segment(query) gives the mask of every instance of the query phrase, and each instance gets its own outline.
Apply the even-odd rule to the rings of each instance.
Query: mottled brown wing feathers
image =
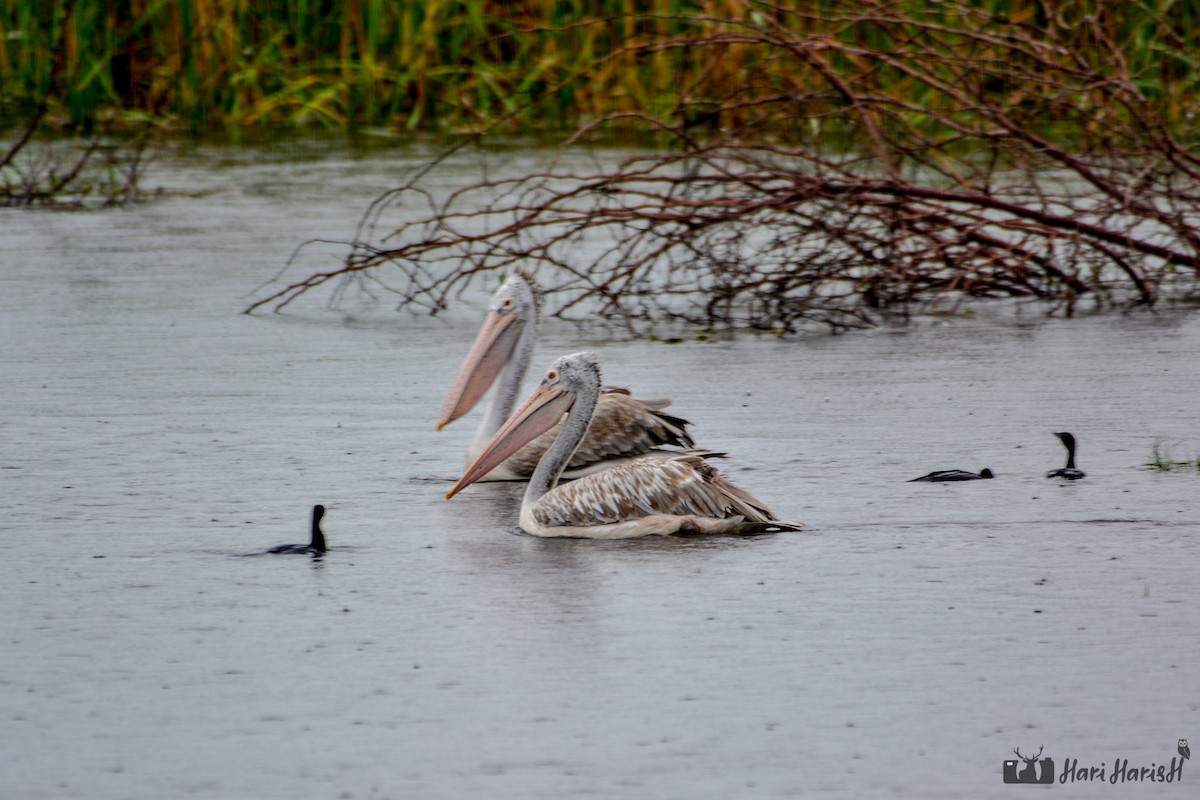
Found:
[[[607,391],[613,387],[606,387],[606,391],[601,395],[587,434],[569,463],[567,469],[576,469],[613,458],[638,456],[656,448],[667,446],[690,448],[695,444],[687,430],[688,421],[662,412],[670,401],[664,400],[643,401],[631,397],[626,390]],[[545,452],[557,437],[562,422],[534,439],[509,460],[509,467],[519,474],[529,475]]]
[[[657,515],[692,516],[722,519],[741,517],[748,522],[766,522],[776,520],[768,508],[743,489],[728,482],[702,456],[683,455],[669,459],[639,459],[559,486],[539,500],[534,513],[540,523],[550,526],[580,526],[615,523]]]
[[[663,412],[670,402],[665,400],[644,401],[619,392],[606,392],[601,395],[591,422],[588,433],[576,454],[576,459],[586,458],[588,463],[606,457],[638,454],[660,446],[693,447],[694,443],[687,429],[688,421]]]

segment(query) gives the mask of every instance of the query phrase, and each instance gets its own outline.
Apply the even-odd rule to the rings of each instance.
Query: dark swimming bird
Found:
[[[907,482],[942,482],[963,481],[994,478],[994,474],[989,468],[984,468],[978,474],[958,469],[933,471],[923,476],[913,479]]]
[[[326,552],[326,543],[324,535],[320,527],[320,522],[324,515],[325,509],[323,505],[318,504],[313,507],[311,526],[311,542],[307,545],[294,544],[282,545],[268,549],[267,554],[304,554],[318,555]]]
[[[1068,480],[1077,480],[1085,477],[1085,473],[1075,467],[1075,459],[1076,441],[1073,435],[1067,432],[1055,432],[1054,435],[1058,437],[1068,451],[1068,457],[1065,467],[1060,469],[1047,472],[1047,478],[1062,478]]]

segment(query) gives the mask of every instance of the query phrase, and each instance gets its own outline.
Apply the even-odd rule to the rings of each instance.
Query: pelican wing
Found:
[[[600,397],[587,434],[568,463],[568,472],[611,459],[626,458],[643,454],[658,447],[667,446],[690,448],[694,443],[687,429],[688,421],[666,413],[663,409],[670,405],[670,400],[639,400],[630,396],[627,389],[606,386]],[[528,477],[561,430],[562,422],[534,439],[510,458],[506,464],[515,474]]]
[[[601,394],[586,437],[577,450],[569,466],[595,462],[608,457],[635,455],[664,445],[688,448],[695,444],[686,429],[688,421],[666,413],[664,409],[670,405],[670,400],[641,400],[630,397],[628,390],[612,389]]]
[[[690,516],[714,519],[741,518],[748,522],[769,522],[777,519],[766,506],[747,492],[725,480],[715,468],[698,455],[682,455],[668,459],[656,458],[638,459],[557,487],[542,497],[533,508],[534,517],[543,525],[553,527],[591,526],[624,522],[657,515]]]

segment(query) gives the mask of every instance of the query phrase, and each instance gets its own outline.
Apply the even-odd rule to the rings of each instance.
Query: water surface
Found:
[[[538,364],[582,347],[600,349],[608,381],[673,399],[702,444],[734,455],[722,469],[807,531],[766,537],[606,542],[536,540],[515,529],[521,486],[478,485],[447,504],[441,496],[460,470],[477,414],[439,433],[433,427],[441,397],[473,336],[486,286],[441,320],[349,304],[338,311],[303,302],[289,315],[239,316],[248,296],[304,238],[348,236],[366,200],[398,181],[413,161],[404,155],[203,150],[155,165],[159,181],[188,191],[142,206],[85,213],[5,211],[0,221],[6,291],[0,294],[4,399],[0,427],[0,534],[9,551],[0,634],[0,796],[21,798],[908,797],[1009,797],[1000,769],[1014,747],[1087,763],[1164,763],[1182,736],[1200,742],[1196,611],[1200,476],[1142,470],[1156,438],[1188,457],[1200,450],[1200,317],[1167,314],[1048,320],[1034,309],[920,322],[898,332],[670,345],[611,341],[603,333],[551,326],[539,347]],[[323,559],[241,556],[305,538],[309,507],[323,502],[332,551]],[[1064,485],[1042,477],[1064,459],[1053,430],[1075,432],[1087,480]],[[929,469],[991,467],[998,479],[949,486],[906,483]],[[1075,786],[1077,797],[1179,790]]]

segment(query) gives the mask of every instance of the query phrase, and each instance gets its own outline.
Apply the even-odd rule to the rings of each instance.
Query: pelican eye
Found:
[[[501,302],[501,307],[507,309],[513,307],[513,302],[512,298],[506,298]]]
[[[556,381],[558,378],[558,374],[557,370],[551,369],[546,375],[546,381]]]

